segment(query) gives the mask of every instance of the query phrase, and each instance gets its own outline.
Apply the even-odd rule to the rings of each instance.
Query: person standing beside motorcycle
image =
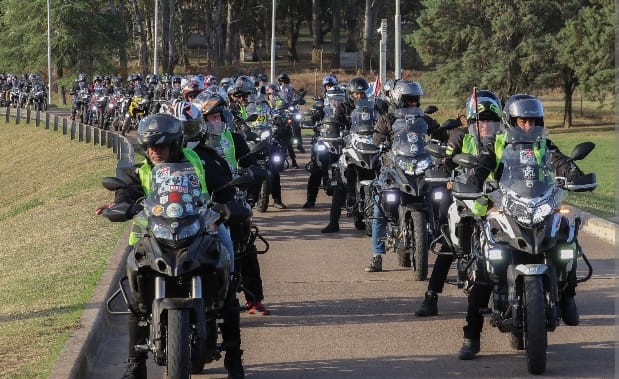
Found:
[[[469,294],[466,320],[466,324],[463,328],[464,341],[457,357],[462,360],[472,360],[480,350],[480,336],[483,326],[483,317],[480,313],[481,309],[487,307],[492,291],[490,287],[484,284],[475,282]],[[543,105],[536,97],[525,94],[517,94],[511,96],[504,105],[502,118],[505,128],[516,128],[520,133],[527,134],[544,127],[544,116]],[[550,154],[550,165],[556,176],[565,177],[570,182],[584,174],[571,159],[560,152],[550,139],[544,138],[538,143],[534,144],[533,154],[542,162],[547,161],[544,154]],[[560,297],[560,309],[561,317],[566,325],[575,326],[579,324],[579,313],[574,299],[576,284],[576,262],[574,262],[572,269],[568,274],[566,282],[559,287]],[[502,167],[496,164],[501,160],[502,153],[506,145],[506,134],[498,134],[494,144],[485,161],[485,165],[493,168],[492,172],[497,180],[500,178]],[[483,198],[478,201],[478,212],[481,217],[485,216],[488,205],[487,199]]]
[[[340,125],[341,130],[345,132],[349,131],[351,127],[350,115],[355,108],[355,101],[367,98],[367,91],[369,86],[366,80],[361,77],[357,77],[350,80],[346,88],[346,100],[338,105],[334,112],[334,117]],[[349,202],[354,195],[354,189],[350,188],[354,186],[355,178],[355,172],[353,167],[347,167],[344,173],[347,180],[347,186],[336,186],[333,191],[332,201],[329,218],[329,222],[326,227],[321,230],[321,233],[331,233],[339,231],[339,220],[341,216],[341,209],[346,203],[348,197]]]
[[[192,150],[183,148],[183,135],[184,127],[182,122],[173,116],[165,114],[156,114],[142,119],[137,134],[138,142],[146,152],[146,160],[138,167],[125,173],[131,184],[125,189],[120,189],[116,191],[114,203],[99,206],[95,211],[97,215],[102,215],[105,209],[110,208],[119,203],[135,204],[150,188],[150,171],[154,165],[165,162],[169,163],[187,161],[192,162],[204,193],[208,188],[217,188],[218,183],[212,182],[210,187],[206,180],[219,179],[218,175],[207,175],[199,156]],[[149,332],[148,326],[142,320],[147,316],[144,310],[148,307],[141,294],[134,293],[133,299],[138,302],[130,306],[131,312],[128,318],[129,338],[129,346],[128,363],[123,378],[147,378],[146,366],[147,352],[135,349],[136,345],[145,345]],[[238,306],[235,310],[233,302],[228,302],[224,306],[223,314],[224,322],[221,326],[223,343],[226,348],[226,354],[224,364],[231,378],[244,378],[244,372],[241,359],[242,351],[240,347],[240,333],[238,315]],[[228,230],[220,223],[218,234],[229,255],[233,253],[233,247]],[[134,228],[129,239],[129,251],[135,247],[139,239],[140,229],[138,224],[134,222]],[[136,205],[129,208],[127,216],[128,220],[139,213],[141,207]],[[135,282],[137,273],[128,268],[127,273],[130,283]],[[128,260],[132,258],[132,254],[128,254]]]
[[[456,168],[450,158],[457,154],[467,153],[477,156],[481,159],[488,159],[488,144],[494,144],[495,136],[500,130],[502,112],[500,99],[492,92],[488,90],[478,90],[476,94],[477,100],[473,95],[468,99],[466,105],[466,120],[468,127],[455,129],[451,135],[447,144],[444,168],[448,173]],[[433,316],[438,314],[438,294],[441,293],[451,265],[454,259],[454,255],[438,254],[428,284],[424,300],[420,307],[415,313],[419,317]],[[475,220],[462,220],[458,224],[461,231],[459,235],[459,245],[466,250],[470,245],[470,237],[473,232],[470,223]],[[471,178],[469,182],[482,183],[488,173],[485,169],[468,170],[468,174],[477,178]],[[445,224],[447,220],[441,220],[441,224]]]
[[[200,139],[200,143],[196,148],[197,153],[202,156],[202,152],[216,151],[228,164],[230,175],[236,175],[239,169],[246,170],[254,182],[254,186],[259,187],[266,176],[266,172],[258,165],[254,156],[250,154],[250,149],[241,135],[231,131],[227,125],[231,122],[232,116],[226,108],[226,100],[214,93],[210,98],[199,99],[206,125],[204,134]],[[241,275],[242,284],[248,290],[245,294],[247,308],[250,314],[260,314],[267,315],[271,312],[261,303],[264,299],[264,293],[257,253],[257,249],[253,241],[246,248],[244,253],[234,262],[238,265],[237,270]],[[231,225],[233,239],[244,237],[235,229],[235,225]],[[248,194],[258,192],[249,187]],[[214,201],[221,202],[220,198]]]

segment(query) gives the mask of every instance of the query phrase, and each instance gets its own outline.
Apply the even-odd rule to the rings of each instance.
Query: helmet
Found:
[[[83,73],[80,73],[78,76],[78,82],[86,82],[88,81],[88,77],[87,74]]]
[[[189,96],[190,97],[194,98],[204,90],[204,82],[199,80],[195,77],[191,78],[185,85],[182,90],[182,95],[183,99],[187,101]]]
[[[476,120],[501,121],[502,114],[501,107],[501,103],[497,95],[488,90],[480,90],[476,92],[477,100],[475,100],[474,94],[467,100],[466,109],[466,118],[469,123]]]
[[[260,73],[262,74],[258,74],[256,77],[259,81],[264,82],[268,82],[268,78],[266,74]]]
[[[272,94],[273,94],[277,95],[279,92],[279,88],[277,85],[273,84],[270,84],[266,86],[265,91],[267,95]]]
[[[519,117],[523,118],[536,119],[535,125],[542,127],[544,126],[543,119],[544,113],[542,104],[536,97],[525,94],[516,94],[509,97],[503,110],[503,122],[508,126],[516,126],[516,122],[515,119]]]
[[[172,76],[171,80],[173,84],[175,83],[179,83],[180,85],[181,81],[181,77],[177,75],[173,75],[175,76]]]
[[[167,74],[162,76],[161,82],[165,84],[169,84],[171,83],[171,79],[169,75],[168,76]]]
[[[122,78],[117,76],[112,78],[112,82],[114,85],[115,86],[120,86],[122,81]]]
[[[159,76],[156,74],[152,74],[149,79],[148,82],[150,84],[152,84],[156,85],[159,81]]]
[[[215,76],[213,75],[207,75],[205,79],[205,86],[208,86],[217,85],[217,81]]]
[[[277,78],[278,83],[282,84],[290,84],[290,79],[287,73],[281,73]]]
[[[202,113],[198,107],[190,102],[182,101],[176,101],[173,105],[174,116],[182,122],[183,126],[183,134],[185,142],[195,142],[200,140],[202,136]]]
[[[394,85],[393,89],[391,92],[390,100],[396,108],[404,108],[408,107],[407,100],[414,100],[417,102],[417,106],[421,106],[420,100],[420,96],[423,96],[423,91],[419,83],[407,80],[398,80]]]
[[[93,82],[98,82],[96,81],[102,82],[103,80],[103,78],[101,76],[97,75],[96,75],[93,80]]]
[[[221,79],[220,84],[219,82],[220,87],[224,88],[224,90],[226,90],[234,84],[234,80],[233,79],[229,77],[226,77]]]
[[[350,103],[354,103],[353,93],[357,93],[359,92],[363,93],[364,98],[366,96],[366,92],[369,88],[368,82],[364,78],[360,77],[355,78],[351,79],[346,88],[347,98]]]
[[[140,121],[137,132],[137,140],[139,145],[146,151],[148,146],[170,146],[170,161],[179,161],[182,156],[183,140],[183,125],[181,121],[174,116],[160,113],[152,115],[146,117]]]
[[[390,79],[388,80],[387,80],[382,89],[383,92],[385,97],[389,100],[391,100],[392,92],[395,86],[395,85],[399,79]]]
[[[140,73],[137,73],[135,74],[134,75],[133,81],[134,80],[142,81],[143,79],[142,80],[142,75]]]
[[[322,85],[324,89],[327,85],[329,85],[333,86],[337,84],[337,79],[335,75],[331,74],[329,74],[323,78]]]
[[[238,94],[240,93],[250,95],[254,92],[254,84],[250,77],[246,76],[241,76],[236,79],[236,80],[233,86],[234,90],[233,89],[233,94]]]
[[[227,103],[225,99],[216,93],[209,93],[208,96],[205,96],[199,99],[199,107],[204,116],[217,113],[223,114],[226,109]]]

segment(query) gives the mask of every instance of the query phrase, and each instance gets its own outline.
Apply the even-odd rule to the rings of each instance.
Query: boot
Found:
[[[321,230],[321,233],[330,233],[339,232],[339,223],[337,222],[330,221],[326,227]]]
[[[315,206],[316,196],[317,195],[308,193],[306,203],[301,207],[305,209],[314,208]]]
[[[274,198],[274,202],[273,207],[277,209],[286,209],[287,207],[282,201],[280,198]]]
[[[243,351],[238,347],[226,349],[226,352],[224,360],[224,365],[228,373],[227,379],[242,379],[245,377],[244,373],[244,369],[242,363],[242,355]]]
[[[295,158],[292,158],[292,166],[290,166],[294,169],[299,169],[299,167]]]
[[[464,338],[463,344],[457,357],[461,360],[470,360],[474,359],[476,354],[480,352],[480,337],[476,338]]]
[[[147,379],[147,375],[146,358],[142,356],[137,356],[133,357],[129,357],[125,372],[122,379]]]
[[[433,316],[438,314],[437,304],[438,300],[437,294],[433,290],[428,290],[425,295],[425,298],[419,309],[415,313],[416,316],[421,317]]]
[[[381,272],[382,270],[382,256],[380,255],[374,255],[376,256],[372,256],[372,257],[368,266],[368,267],[365,268],[365,272]]]
[[[579,324],[579,315],[576,303],[575,304],[574,296],[568,296],[566,297],[562,297],[560,302],[561,316],[564,323],[569,326],[575,326]]]

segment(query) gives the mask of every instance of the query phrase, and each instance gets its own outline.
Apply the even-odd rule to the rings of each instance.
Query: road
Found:
[[[382,273],[365,273],[363,269],[370,258],[370,240],[344,216],[340,233],[324,235],[319,230],[327,224],[330,199],[321,191],[316,209],[302,210],[308,173],[302,170],[289,170],[282,175],[283,200],[290,208],[282,210],[269,209],[266,213],[255,213],[255,222],[271,244],[271,250],[260,258],[265,290],[265,304],[273,311],[270,316],[241,315],[245,370],[248,378],[448,378],[459,377],[468,378],[527,377],[526,359],[522,351],[513,351],[509,345],[509,335],[500,333],[486,323],[481,342],[482,350],[475,361],[458,361],[457,353],[461,345],[466,306],[466,296],[454,286],[447,285],[439,300],[439,316],[419,319],[413,315],[423,297],[428,282],[413,282],[411,271],[397,266],[397,258],[393,253],[385,256]],[[615,312],[616,289],[614,264],[616,248],[584,233],[581,242],[594,268],[594,278],[578,286],[576,299],[581,313],[580,325],[574,328],[562,325],[549,335],[546,378],[611,378],[615,376],[614,364],[616,341]],[[92,365],[91,378],[121,377],[127,350],[126,319],[120,315]],[[205,368],[198,378],[226,378],[226,373],[221,360]],[[164,371],[149,360],[149,377],[163,377]],[[299,162],[306,162],[309,155],[301,153]]]

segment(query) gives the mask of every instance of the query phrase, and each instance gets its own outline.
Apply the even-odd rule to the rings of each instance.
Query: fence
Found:
[[[108,130],[104,130],[94,126],[84,124],[68,118],[62,115],[39,111],[33,112],[29,109],[14,108],[6,107],[5,118],[6,123],[11,123],[13,120],[17,126],[23,121],[26,125],[34,122],[34,127],[42,127],[53,130],[55,132],[62,132],[63,135],[69,135],[71,140],[77,140],[80,142],[91,143],[112,148],[117,160],[126,160],[133,163],[133,147],[126,137]]]

